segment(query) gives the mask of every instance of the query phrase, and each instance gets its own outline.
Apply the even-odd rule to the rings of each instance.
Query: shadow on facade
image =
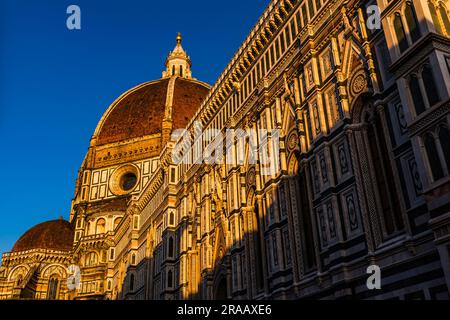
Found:
[[[413,257],[401,240],[406,235],[418,236],[427,225],[419,225],[400,208],[402,192],[395,183],[398,178],[394,173],[397,169],[388,158],[388,138],[383,127],[385,121],[375,109],[367,94],[362,94],[352,105],[352,122],[347,123],[357,128],[352,133],[346,132],[343,147],[336,146],[334,169],[325,175],[326,160],[315,154],[307,155],[294,152],[289,157],[288,171],[276,183],[277,189],[260,191],[250,188],[247,193],[247,203],[252,205],[235,211],[231,214],[217,213],[209,236],[198,237],[194,231],[192,238],[197,240],[190,252],[182,251],[180,242],[167,239],[179,239],[183,225],[164,234],[162,243],[152,251],[154,257],[143,261],[137,266],[128,269],[117,298],[124,299],[176,300],[273,299],[294,299],[298,298],[321,299],[423,299],[427,297],[449,297],[437,248],[418,252]],[[382,291],[368,291],[366,267],[374,264],[382,266],[389,279]],[[392,251],[378,251],[388,240],[392,243]],[[426,206],[422,206],[413,214],[427,216]],[[203,249],[205,243],[211,246],[205,258]],[[212,261],[214,267],[201,269],[200,265],[208,265]],[[321,174],[316,174],[315,162],[322,170]],[[431,273],[428,269],[427,263],[435,264]],[[411,276],[411,287],[403,280]],[[338,181],[332,188],[331,180]],[[395,253],[396,263],[391,262]]]
[[[276,201],[267,207],[268,191],[247,190],[246,208],[217,216],[208,244],[213,247],[205,259],[200,249],[206,242],[202,239],[193,244],[193,252],[181,252],[178,240],[171,258],[166,235],[161,246],[152,251],[155,258],[144,259],[138,266],[128,269],[117,297],[124,299],[176,300],[187,299],[219,300],[234,299],[292,299],[303,297],[314,299],[449,299],[443,264],[448,258],[448,241],[436,247],[431,238],[423,235],[430,229],[430,219],[448,212],[448,204],[429,212],[427,202],[432,198],[424,193],[424,176],[433,174],[436,181],[442,180],[444,162],[437,154],[429,154],[423,157],[432,161],[429,172],[419,173],[417,159],[424,155],[413,151],[414,137],[399,141],[398,135],[407,135],[408,124],[404,113],[411,113],[407,105],[398,107],[388,103],[381,109],[376,103],[385,96],[374,97],[374,87],[368,86],[367,90],[354,98],[346,116],[341,118],[333,129],[333,142],[326,137],[315,143],[332,145],[325,156],[319,148],[301,153],[298,149],[287,155],[288,170],[277,182]],[[421,73],[419,78],[415,72],[405,76],[410,91],[402,93],[412,96],[414,113],[424,113],[430,99],[439,98],[439,92],[445,91],[432,74],[439,74],[437,58],[431,55],[430,60],[417,68]],[[368,291],[366,285],[368,265],[382,265],[384,274],[389,278],[381,291]],[[389,89],[388,82],[394,83],[392,90],[404,91],[389,72],[391,62],[387,61],[377,84],[382,91]],[[391,156],[395,148],[402,149],[412,155],[409,168],[402,167],[398,159]],[[397,36],[405,41],[403,22],[396,17],[393,22]],[[429,148],[425,139],[425,153],[436,152],[434,137]],[[361,68],[369,80],[367,61],[362,58]],[[205,260],[212,259],[213,268],[200,269]],[[431,33],[424,41],[445,41]],[[232,241],[223,241],[230,238],[230,232],[241,235]],[[400,50],[407,51],[407,43],[399,43]],[[169,233],[179,240],[177,229]],[[412,187],[404,180],[409,174]],[[413,201],[422,203],[413,208]],[[416,24],[426,25],[423,19]],[[428,243],[427,248],[421,247],[422,243]],[[193,239],[200,239],[194,232]]]
[[[248,244],[256,242],[259,236],[255,233],[246,234],[240,241],[235,241],[230,250],[219,249],[218,255],[213,268],[206,268],[202,270],[198,267],[192,267],[199,264],[200,255],[191,256],[190,262],[183,272],[180,268],[183,253],[178,253],[172,258],[167,258],[159,268],[154,258],[146,258],[138,265],[134,267],[129,267],[121,286],[122,290],[113,298],[121,299],[154,300],[225,300],[251,297],[252,293],[264,293],[264,279],[269,279],[263,275],[264,267],[261,259],[265,256],[261,250],[264,245],[255,246],[252,250],[248,250]],[[244,257],[250,251],[250,258],[257,261],[241,260],[238,268],[237,263],[238,257]],[[236,270],[233,274],[233,260]]]

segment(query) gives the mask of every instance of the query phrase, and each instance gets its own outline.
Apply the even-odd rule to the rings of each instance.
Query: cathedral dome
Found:
[[[176,47],[170,53],[165,62],[166,69],[163,74],[161,79],[142,84],[126,92],[115,101],[104,114],[98,125],[94,135],[94,144],[98,146],[106,145],[163,133],[163,122],[170,123],[170,130],[184,129],[210,91],[210,85],[192,78],[191,67],[191,60],[181,45],[182,38],[179,33],[176,39]]]
[[[119,98],[108,110],[99,125],[96,144],[103,145],[161,133],[163,120],[167,114],[167,107],[171,107],[171,119],[173,123],[173,129],[184,129],[210,90],[207,84],[191,79],[179,77],[171,77],[145,83],[134,88],[128,91]]]
[[[74,228],[72,224],[62,219],[50,221],[39,224],[33,227],[24,233],[15,244],[11,252],[20,252],[35,249],[45,249],[61,251],[69,251],[72,249],[74,236]]]

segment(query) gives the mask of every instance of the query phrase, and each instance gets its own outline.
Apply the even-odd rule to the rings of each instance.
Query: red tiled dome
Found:
[[[146,83],[128,91],[123,95],[108,109],[99,125],[97,133],[97,145],[102,145],[119,142],[140,137],[161,133],[162,129],[162,122],[164,117],[170,79],[166,78]],[[199,81],[182,78],[176,78],[174,88],[172,109],[173,125],[173,129],[177,129],[184,128],[199,107],[201,103],[209,92],[209,86]]]
[[[23,234],[15,244],[11,252],[18,252],[36,249],[46,249],[62,251],[69,251],[72,249],[74,237],[74,228],[72,224],[67,221],[60,219],[61,220],[50,221],[39,224],[33,227]]]

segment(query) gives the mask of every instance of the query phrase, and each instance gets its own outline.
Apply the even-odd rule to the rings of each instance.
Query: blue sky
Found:
[[[193,76],[203,81],[213,84],[268,4],[269,0],[238,0],[216,1],[204,0],[138,1],[74,0],[70,1],[54,0],[0,0],[0,167],[2,171],[2,182],[0,186],[0,253],[10,251],[15,241],[29,228],[38,223],[63,217],[68,220],[77,172],[89,145],[89,140],[103,112],[124,91],[143,82],[160,78],[164,61],[169,51],[173,49],[177,32],[182,32],[184,46],[193,61]],[[66,27],[66,8],[74,3],[81,8],[81,31],[69,31]]]

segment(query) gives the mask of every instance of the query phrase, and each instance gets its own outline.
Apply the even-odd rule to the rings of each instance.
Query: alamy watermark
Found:
[[[381,290],[381,268],[376,265],[372,265],[367,268],[367,274],[371,275],[370,276],[367,280],[366,285],[369,290]]]
[[[66,21],[66,25],[69,30],[81,30],[81,10],[79,6],[77,5],[70,5],[69,7],[68,5],[66,12],[69,16],[68,16]]]
[[[81,10],[80,6],[72,4],[68,6],[66,10],[66,14],[69,15],[66,20],[66,27],[70,30],[81,30]],[[366,25],[369,30],[381,30],[381,17],[380,8],[376,5],[371,5],[366,8],[367,20]]]
[[[67,275],[68,273],[67,282],[67,288],[71,291],[79,289],[81,284],[81,270],[79,266],[77,265],[70,265],[67,269]]]
[[[381,28],[381,17],[380,8],[376,5],[372,5],[367,7],[366,14],[367,12],[367,18],[366,25],[369,30],[380,30]]]
[[[237,129],[227,129],[224,136],[221,130],[215,129],[211,129],[203,130],[201,122],[196,121],[193,126],[193,137],[188,130],[184,129],[175,130],[172,135],[172,141],[176,142],[172,155],[172,160],[174,164],[205,164],[209,165],[216,164],[224,164],[233,166],[259,164],[261,169],[261,175],[273,175],[279,172],[280,166],[280,130],[252,129],[247,130]]]

